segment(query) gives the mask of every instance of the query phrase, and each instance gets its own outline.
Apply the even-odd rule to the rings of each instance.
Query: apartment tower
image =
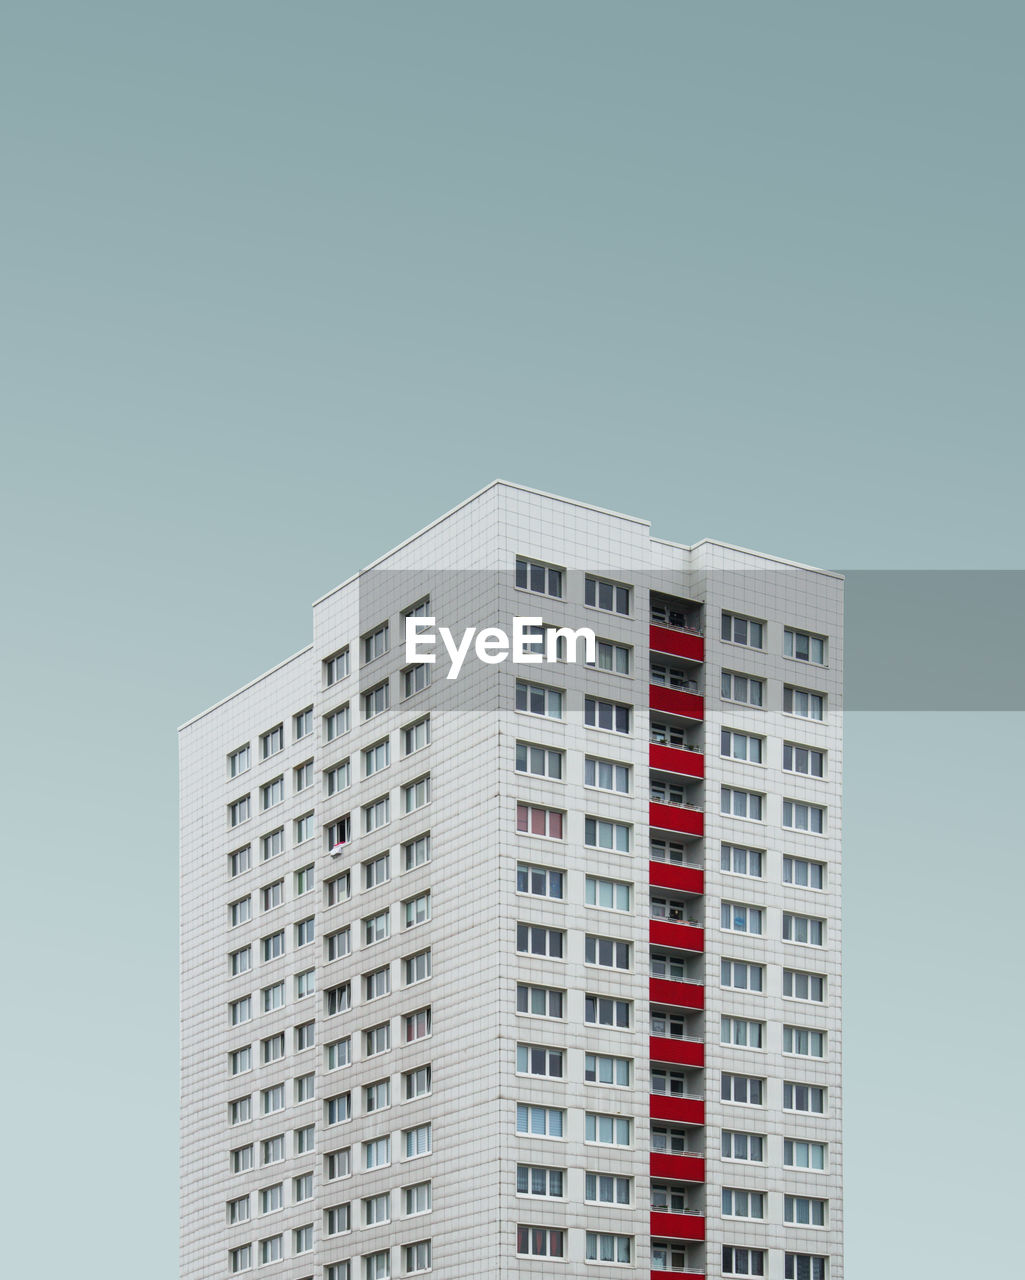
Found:
[[[840,940],[842,581],[837,575],[709,540],[686,546],[651,537],[649,522],[496,481],[313,605],[313,643],[181,728],[182,1278],[216,1280],[252,1270],[276,1280],[381,1280],[432,1272],[450,1280],[511,1277],[842,1280]],[[437,630],[513,626],[526,617],[528,663],[471,648],[456,678]],[[407,618],[415,618],[438,661],[408,660]],[[598,640],[590,664],[581,646],[553,628],[590,629]]]

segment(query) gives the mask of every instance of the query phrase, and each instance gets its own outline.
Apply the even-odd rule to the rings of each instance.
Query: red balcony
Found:
[[[698,925],[660,919],[652,919],[649,923],[649,939],[651,943],[677,949],[699,953],[704,952],[704,932],[702,927]]]
[[[671,1239],[694,1240],[705,1240],[705,1218],[699,1215],[684,1213],[656,1212],[652,1211],[650,1217],[652,1236]]]
[[[659,829],[701,837],[704,832],[704,815],[702,810],[653,801],[649,805],[649,825]]]
[[[699,1183],[705,1182],[705,1164],[703,1155],[679,1155],[662,1152],[652,1152],[650,1156],[650,1171],[653,1178],[662,1178]]]
[[[652,650],[662,654],[670,654],[697,662],[704,661],[704,639],[701,635],[652,624],[649,631],[649,645]]]
[[[650,1276],[651,1280],[706,1280],[705,1274],[691,1271],[667,1270],[650,1270]]]
[[[705,1104],[702,1098],[680,1097],[669,1094],[650,1094],[650,1119],[694,1125],[705,1125]]]
[[[653,710],[693,720],[700,721],[704,719],[704,700],[700,694],[659,685],[649,685],[649,706]]]
[[[705,763],[703,753],[652,742],[649,746],[649,764],[651,768],[699,779],[705,777]]]
[[[649,998],[652,1003],[682,1008],[699,1010],[704,1008],[705,998],[704,987],[698,983],[662,978],[650,978],[649,983]]]
[[[704,873],[702,868],[655,860],[650,860],[649,865],[649,881],[650,885],[697,895],[704,894]]]
[[[699,1067],[704,1066],[704,1045],[702,1041],[659,1036],[649,1036],[649,1056],[652,1061],[670,1064]]]

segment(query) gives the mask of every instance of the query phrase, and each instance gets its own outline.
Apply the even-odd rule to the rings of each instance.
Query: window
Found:
[[[564,876],[562,872],[531,864],[519,863],[517,867],[517,892],[537,896],[562,899],[564,895]]]
[[[267,1064],[280,1060],[285,1054],[285,1037],[283,1032],[266,1038],[262,1042],[262,1063]]]
[[[326,787],[326,792],[328,796],[334,795],[347,788],[351,785],[351,771],[350,760],[346,759],[325,773]]]
[[[313,1226],[309,1224],[293,1230],[293,1254],[298,1255],[312,1251],[313,1247]]]
[[[325,937],[326,957],[329,962],[345,957],[351,953],[351,926],[346,926],[329,934]]]
[[[386,622],[363,637],[363,660],[364,664],[368,663],[388,652],[389,646],[389,630],[388,623]]]
[[[663,1270],[682,1271],[686,1269],[687,1263],[686,1247],[682,1245],[665,1242],[653,1241],[651,1247],[651,1267],[655,1270]]]
[[[524,1044],[518,1044],[517,1049],[517,1072],[521,1074],[562,1079],[564,1075],[564,1055],[562,1049],[554,1049],[543,1046]]]
[[[284,1135],[276,1135],[263,1141],[261,1145],[262,1151],[262,1165],[268,1165],[285,1160]]]
[[[820,1227],[826,1225],[826,1200],[821,1198],[784,1195],[784,1222],[789,1224]]]
[[[229,1101],[229,1124],[233,1126],[250,1121],[252,1117],[251,1095]]]
[[[652,919],[663,919],[678,923],[698,924],[692,917],[691,913],[692,909],[687,900],[674,898],[653,894],[649,900],[650,915]]]
[[[630,588],[588,575],[585,579],[585,604],[607,611],[627,616],[630,606]]]
[[[240,849],[233,852],[229,855],[229,873],[233,878],[251,869],[252,864],[251,853],[251,846],[247,845]]]
[[[232,827],[238,826],[248,820],[250,816],[250,796],[246,795],[231,803],[228,807],[228,815],[229,825]]]
[[[390,859],[388,853],[383,853],[368,861],[363,864],[364,882],[364,888],[368,890],[385,883],[390,879]]]
[[[384,1250],[367,1255],[364,1260],[364,1274],[365,1280],[387,1280],[391,1276],[390,1261],[390,1250]]]
[[[432,1125],[428,1123],[404,1131],[403,1135],[405,1158],[409,1159],[431,1153],[432,1148]]]
[[[783,828],[820,834],[824,832],[825,826],[825,809],[819,806],[784,799],[783,804]]]
[[[409,929],[427,922],[431,919],[431,894],[429,890],[403,903],[404,913],[404,929]]]
[[[565,1194],[565,1170],[540,1166],[517,1165],[517,1194],[552,1198],[563,1198]]]
[[[631,1005],[630,1001],[595,995],[585,995],[585,1023],[597,1025],[625,1028],[630,1026]]]
[[[313,731],[313,707],[310,706],[297,713],[293,717],[294,736],[296,741],[311,735]]]
[[[721,1195],[721,1211],[723,1217],[732,1217],[750,1219],[765,1219],[764,1206],[765,1198],[763,1193],[723,1187]]]
[[[588,697],[585,701],[585,724],[590,727],[626,734],[630,733],[630,706]]]
[[[281,1260],[283,1256],[283,1238],[280,1234],[260,1241],[260,1264],[262,1265]]]
[[[785,1138],[783,1163],[785,1167],[805,1169],[820,1171],[826,1168],[826,1143],[812,1142]]]
[[[599,789],[628,795],[630,789],[630,770],[629,766],[611,761],[590,757],[585,757],[585,785]]]
[[[764,1048],[764,1034],[765,1026],[763,1022],[722,1015],[721,1024],[720,1043],[727,1046],[760,1049]]]
[[[250,745],[247,744],[228,755],[228,767],[229,777],[233,778],[249,770],[251,766],[251,758]]]
[[[387,767],[390,763],[390,742],[387,738],[363,750],[364,777],[369,777]]]
[[[331,906],[343,903],[349,899],[351,892],[349,871],[345,871],[339,875],[331,878],[325,882],[325,896],[327,905]]]
[[[722,814],[755,821],[762,821],[764,795],[724,786],[721,789],[721,800],[720,809]]]
[[[722,1275],[727,1276],[765,1276],[765,1250],[723,1245],[722,1250]]]
[[[249,945],[231,953],[230,958],[232,976],[237,976],[252,969],[252,950]]]
[[[297,1000],[309,997],[315,992],[315,970],[311,969],[307,969],[295,975],[295,991]]]
[[[722,699],[761,708],[764,704],[764,681],[725,670],[721,674],[721,695]]]
[[[363,829],[365,834],[369,834],[387,824],[390,819],[390,797],[386,795],[367,805],[363,806]]]
[[[535,1257],[556,1257],[561,1258],[565,1256],[565,1233],[562,1229],[553,1228],[517,1225],[517,1255]]]
[[[562,1138],[564,1134],[565,1111],[561,1109],[517,1103],[516,1114],[516,1130],[518,1134],[556,1138]]]
[[[350,653],[348,645],[325,660],[324,665],[324,673],[325,685],[329,687],[348,676],[350,672]]]
[[[783,883],[819,890],[823,889],[825,868],[823,863],[808,860],[787,855],[783,859]]]
[[[761,1106],[763,1105],[764,1089],[764,1079],[750,1077],[726,1073],[722,1073],[721,1080],[721,1101]]]
[[[822,751],[804,747],[786,741],[783,746],[783,767],[784,771],[820,778],[824,777],[826,753]]]
[[[387,1223],[391,1220],[390,1192],[385,1192],[377,1195],[365,1198],[363,1202],[364,1210],[364,1223],[368,1226]]]
[[[793,913],[783,912],[783,940],[808,945],[823,946],[825,922],[823,920]]]
[[[278,880],[268,885],[263,887],[261,891],[261,901],[262,911],[266,912],[282,905],[284,898],[284,880]]]
[[[820,1087],[785,1081],[783,1095],[783,1109],[788,1111],[803,1112],[811,1114],[825,1114],[826,1089]]]
[[[820,1003],[824,1002],[825,996],[825,977],[817,974],[787,969],[783,969],[783,997],[792,999]]]
[[[279,1183],[260,1190],[260,1211],[262,1215],[280,1210],[284,1205],[283,1184]]]
[[[325,1008],[328,1016],[347,1011],[351,1006],[351,983],[348,981],[325,990]]]
[[[364,1031],[364,1053],[367,1058],[379,1055],[390,1050],[391,1046],[391,1026],[389,1021],[370,1028]]]
[[[294,1130],[294,1153],[297,1155],[307,1153],[313,1151],[315,1140],[315,1126],[308,1125]]]
[[[523,681],[516,681],[515,702],[516,710],[550,718],[561,719],[563,694],[560,690]]]
[[[785,629],[783,650],[784,656],[819,665],[825,665],[825,638],[820,636],[790,629]]]
[[[827,1268],[827,1258],[823,1256],[788,1252],[784,1254],[784,1274],[785,1280],[826,1280]]]
[[[651,1128],[651,1150],[659,1152],[664,1152],[676,1155],[687,1154],[691,1149],[687,1144],[687,1131],[683,1129],[677,1129],[656,1125]]]
[[[727,959],[721,959],[721,987],[762,993],[764,989],[764,966],[757,964]]]
[[[363,694],[363,715],[365,721],[371,719],[387,710],[389,705],[389,682],[386,680]]]
[[[345,1092],[325,1099],[325,1117],[327,1125],[333,1125],[345,1122],[351,1119],[352,1114],[351,1101],[351,1092]]]
[[[284,954],[285,945],[284,930],[280,930],[262,939],[262,957],[264,962],[270,961]]]
[[[630,1146],[632,1121],[627,1117],[586,1112],[585,1117],[585,1141],[605,1145]]]
[[[284,737],[283,724],[279,724],[274,728],[261,736],[261,758],[265,760],[284,749]]]
[[[229,1255],[229,1263],[232,1274],[252,1269],[252,1246],[247,1244],[230,1250]]]
[[[727,729],[722,729],[720,754],[724,757],[757,764],[763,763],[763,753],[764,739],[758,736],[738,732]]]
[[[404,1096],[407,1101],[430,1095],[432,1088],[432,1077],[431,1066],[428,1064],[403,1074],[403,1082]]]
[[[331,1264],[325,1267],[324,1272],[324,1280],[352,1280],[350,1261],[346,1260],[338,1263]],[[306,1280],[313,1280],[313,1277],[307,1277]]]
[[[598,669],[625,675],[629,675],[631,668],[631,647],[608,641],[596,640],[596,662],[587,666],[594,666]]]
[[[348,733],[351,726],[350,707],[347,702],[325,717],[326,737],[327,742],[333,741]]]
[[[589,1203],[627,1205],[631,1204],[631,1179],[626,1177],[589,1172],[585,1174],[585,1201]]]
[[[351,826],[350,815],[346,814],[335,822],[329,825],[326,829],[328,849],[332,852],[336,852],[351,840]]]
[[[431,1034],[431,1007],[426,1007],[405,1015],[403,1019],[405,1044],[427,1037]]]
[[[564,958],[564,931],[521,923],[517,925],[517,949],[518,953],[553,958]]]
[[[294,873],[295,896],[301,896],[312,891],[315,885],[315,866],[311,864],[307,866],[297,869]]]
[[[229,904],[229,918],[231,927],[233,928],[252,920],[252,901],[250,896],[245,897]]]
[[[625,1235],[587,1231],[585,1235],[585,1258],[590,1261],[630,1263],[632,1255],[632,1237]]]
[[[565,1016],[563,1012],[565,992],[561,990],[525,984],[517,984],[517,1013],[561,1019]]]
[[[261,855],[263,861],[267,861],[282,853],[285,847],[284,834],[284,828],[282,827],[263,836],[261,840]]]
[[[374,915],[367,915],[363,923],[363,946],[372,946],[376,942],[383,942],[392,932],[392,913],[386,907],[384,911],[379,911]]]
[[[564,756],[562,751],[551,749],[522,742],[516,742],[516,771],[523,773],[560,780],[564,777],[563,768]]]
[[[679,806],[697,807],[692,805],[688,806],[686,784],[660,779],[651,779],[649,787],[649,796],[652,801]]]
[[[247,1072],[252,1069],[252,1049],[250,1045],[233,1051],[229,1054],[229,1069],[232,1076]]]
[[[823,695],[807,690],[785,685],[783,692],[783,709],[785,713],[796,717],[824,721],[825,699]]]
[[[403,959],[405,985],[411,985],[431,977],[431,952],[429,948]]]
[[[254,1149],[251,1144],[234,1150],[230,1153],[230,1160],[232,1172],[237,1174],[251,1170],[254,1166]]]
[[[651,976],[677,981],[694,980],[689,976],[687,962],[684,957],[673,953],[656,952],[651,952],[650,961],[650,970]]]
[[[555,839],[563,839],[563,812],[551,809],[519,803],[517,805],[516,826],[517,832],[539,836],[545,836]]]
[[[721,1153],[723,1159],[760,1163],[764,1162],[764,1136],[742,1132],[723,1130],[721,1134]]]
[[[630,852],[630,827],[625,824],[589,817],[585,817],[585,845],[620,852]]]
[[[311,1021],[297,1026],[294,1029],[295,1052],[301,1052],[313,1047],[315,1043],[315,1022]]]
[[[585,901],[587,905],[615,911],[629,912],[631,908],[631,884],[592,876],[586,876],[585,881]]]
[[[390,993],[390,966],[383,967],[364,975],[364,998],[366,1002],[382,997]]]
[[[246,1195],[227,1202],[227,1218],[229,1225],[245,1222],[250,1219],[250,1197]]]
[[[364,1086],[364,1112],[367,1114],[391,1107],[391,1085],[390,1078],[387,1078]]]
[[[347,1232],[351,1229],[350,1214],[350,1204],[346,1203],[339,1205],[333,1206],[325,1210],[325,1235],[332,1236]]]
[[[326,1046],[327,1066],[329,1070],[339,1069],[351,1064],[351,1037],[347,1036],[338,1040],[331,1042]]]
[[[407,814],[427,805],[431,798],[431,780],[429,774],[403,786],[403,811]]]
[[[676,689],[696,692],[698,687],[697,683],[691,676],[687,669],[663,663],[652,663],[650,669],[650,684]]]
[[[312,1099],[314,1097],[315,1077],[314,1073],[310,1073],[294,1079],[294,1100],[296,1104],[300,1104]]]
[[[785,1025],[783,1029],[783,1053],[822,1059],[825,1057],[826,1036],[824,1032],[811,1029]]]
[[[563,592],[563,570],[540,563],[517,558],[515,569],[515,581],[518,588],[561,599]]]
[[[374,1140],[367,1141],[363,1143],[364,1159],[364,1166],[367,1171],[389,1165],[391,1161],[391,1144],[390,1135]]]
[[[760,935],[763,931],[763,914],[762,909],[748,906],[734,902],[722,901],[721,906],[721,929],[728,931]]]
[[[631,1081],[631,1060],[626,1058],[589,1053],[585,1053],[585,1082],[628,1087]]]
[[[630,944],[622,940],[592,935],[587,935],[585,939],[585,963],[624,970],[630,969]]]
[[[430,716],[426,716],[412,724],[404,727],[402,731],[403,739],[403,754],[407,756],[420,750],[430,744],[431,738],[431,727]]]
[[[328,1180],[334,1180],[351,1175],[351,1147],[345,1147],[328,1152],[325,1157],[325,1175]]]
[[[721,638],[725,641],[758,649],[763,648],[763,623],[723,611],[722,615]]]
[[[407,871],[426,864],[430,861],[431,851],[430,834],[426,833],[403,845],[404,866]]]
[[[403,697],[408,699],[429,686],[431,681],[431,669],[429,664],[423,663],[406,668],[402,671],[403,691]]]
[[[403,1188],[403,1203],[405,1216],[413,1216],[429,1212],[432,1206],[431,1181],[425,1181]]]
[[[262,989],[262,1006],[264,1012],[271,1012],[283,1006],[285,1002],[285,981],[281,981]]]
[[[314,941],[315,931],[315,924],[313,916],[295,923],[295,944],[297,949],[310,944]]]

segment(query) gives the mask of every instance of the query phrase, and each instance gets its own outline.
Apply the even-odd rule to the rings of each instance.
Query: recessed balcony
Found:
[[[652,1151],[650,1157],[650,1170],[652,1178],[661,1178],[702,1184],[705,1180],[705,1162],[703,1156],[695,1154],[674,1154],[667,1152]]]
[[[689,1125],[705,1125],[705,1099],[695,1095],[687,1095],[652,1093],[649,1099],[649,1112],[652,1120],[666,1121]]]
[[[694,721],[702,721],[704,717],[704,698],[694,689],[678,689],[658,684],[651,684],[649,688],[649,705],[652,710]]]
[[[704,891],[704,870],[700,867],[683,865],[660,860],[650,860],[649,865],[649,881],[651,885],[694,895],[701,895]]]
[[[688,952],[702,953],[704,949],[704,929],[695,922],[680,922],[663,918],[652,918],[649,923],[649,938],[651,943]]]
[[[704,658],[704,636],[695,628],[652,623],[649,629],[649,643],[651,650],[661,654],[676,656],[692,662],[702,662]]]
[[[649,746],[649,764],[651,768],[689,778],[702,779],[705,775],[705,762],[703,753],[692,749],[651,742]]]
[[[704,988],[701,984],[687,981],[653,977],[649,981],[649,999],[653,1003],[694,1010],[704,1010]]]
[[[705,1239],[705,1220],[703,1216],[691,1213],[680,1213],[652,1211],[650,1217],[652,1235],[656,1235],[663,1238],[701,1241]]]
[[[704,1043],[701,1039],[651,1035],[649,1039],[649,1056],[652,1061],[678,1065],[700,1067],[704,1067]]]
[[[651,800],[649,804],[649,825],[654,828],[675,833],[680,833],[699,838],[704,835],[704,813],[700,807],[689,805],[679,805]]]

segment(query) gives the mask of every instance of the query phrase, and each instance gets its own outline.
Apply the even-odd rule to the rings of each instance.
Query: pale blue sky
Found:
[[[1018,3],[771,4],[550,2],[478,3],[66,3],[10,4],[0,34],[3,503],[6,562],[6,888],[8,1141],[5,1252],[10,1272],[124,1279],[176,1275],[176,724],[307,642],[312,599],[496,475],[652,518],[655,534],[686,542],[708,535],[828,567],[1022,568],[1022,52],[1025,12]],[[1010,1015],[1011,942],[992,906],[1022,893],[1013,804],[1019,716],[853,714],[848,741],[848,1225],[851,1280],[994,1273],[1016,1255],[1016,1115],[1003,1109],[1025,1045]]]

